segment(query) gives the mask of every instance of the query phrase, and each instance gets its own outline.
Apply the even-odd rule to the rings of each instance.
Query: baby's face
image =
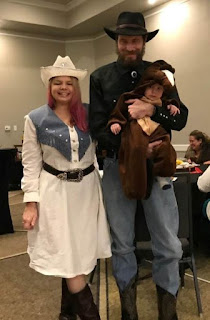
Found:
[[[163,86],[157,83],[156,83],[151,86],[147,87],[144,94],[147,98],[153,101],[154,100],[160,99],[162,96],[164,90]]]

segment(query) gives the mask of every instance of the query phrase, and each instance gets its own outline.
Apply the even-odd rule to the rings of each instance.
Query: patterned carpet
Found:
[[[57,278],[44,276],[32,270],[28,266],[29,260],[27,254],[25,254],[27,245],[27,233],[22,230],[21,216],[24,206],[22,203],[22,194],[10,193],[10,207],[15,233],[0,236],[0,295],[1,299],[0,308],[0,320],[57,320],[60,306],[61,286],[61,281]],[[103,259],[100,263],[100,271],[96,270],[91,287],[96,301],[99,295],[99,307],[102,320],[120,320],[120,306],[118,290],[112,275],[111,260],[106,263]],[[139,315],[139,320],[158,320],[155,287],[151,277],[139,283],[137,291],[137,303]],[[210,262],[210,256],[208,252],[200,248],[196,254],[196,262],[201,293],[202,303],[204,314],[203,319],[210,320],[210,272],[209,268]],[[190,278],[191,273],[187,271],[188,275],[185,276],[185,288],[180,290],[178,298],[178,308],[179,319],[184,320],[194,320],[199,319],[197,312],[197,307],[194,286],[191,276]],[[147,263],[143,263],[140,267],[140,277],[151,272],[151,264]]]

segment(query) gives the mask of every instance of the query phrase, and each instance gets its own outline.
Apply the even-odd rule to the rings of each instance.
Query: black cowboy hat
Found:
[[[145,27],[145,20],[143,14],[139,12],[122,12],[118,17],[116,28],[116,30],[112,30],[105,27],[104,30],[111,38],[115,40],[118,35],[125,35],[132,36],[139,35],[143,36],[147,35],[146,42],[150,41],[151,39],[155,37],[159,30],[151,31],[153,32],[148,32],[146,28]]]

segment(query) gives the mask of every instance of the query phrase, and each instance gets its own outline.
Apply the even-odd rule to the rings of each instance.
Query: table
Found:
[[[17,149],[13,148],[9,148],[5,149],[0,149],[0,183],[0,234],[13,233],[14,231],[11,217],[10,212],[8,197],[8,190],[9,172],[11,164],[14,159],[16,155]]]
[[[197,180],[200,175],[205,171],[208,166],[209,165],[202,165],[198,168],[202,169],[200,173],[195,172],[190,174],[191,195],[192,203],[192,213],[193,227],[194,243],[197,244],[199,243],[201,232],[200,234],[201,227],[202,217],[202,206],[207,196],[208,195],[204,193],[199,190],[197,186]],[[147,227],[138,229],[138,225],[143,224],[141,225],[146,225],[146,223],[141,202],[142,201],[138,201],[137,209],[136,222],[136,231],[137,233],[141,232],[141,240],[144,241],[149,241],[150,239],[150,235],[149,235]],[[183,184],[183,189],[182,186],[182,182],[180,182],[178,177],[178,179],[174,182],[174,189],[179,188],[179,190],[185,189]],[[178,170],[177,172],[182,172]]]

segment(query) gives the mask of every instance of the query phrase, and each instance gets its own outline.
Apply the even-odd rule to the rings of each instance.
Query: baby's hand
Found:
[[[117,123],[113,123],[115,124],[112,124],[110,128],[113,134],[114,133],[116,136],[121,130],[121,126]]]
[[[167,109],[171,110],[170,111],[170,115],[171,115],[175,116],[177,113],[180,114],[180,109],[174,105],[171,104],[167,106]]]

